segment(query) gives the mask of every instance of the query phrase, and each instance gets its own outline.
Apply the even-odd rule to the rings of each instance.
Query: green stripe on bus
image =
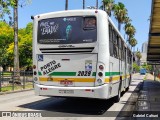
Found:
[[[105,76],[110,76],[115,75],[119,75],[123,72],[105,72]]]
[[[55,76],[76,76],[76,72],[54,72],[48,75]]]
[[[94,72],[93,71],[92,76],[96,76],[96,72]]]
[[[48,75],[52,76],[76,76],[76,72],[53,72]],[[109,76],[118,75],[122,74],[122,72],[105,72],[105,76]],[[96,72],[94,72],[93,71],[92,76],[96,76]],[[37,73],[39,74],[37,75],[42,76],[42,73],[40,72]]]
[[[118,75],[122,74],[122,72],[105,72],[105,76],[109,76]],[[93,71],[92,76],[96,76],[96,72],[94,72]]]

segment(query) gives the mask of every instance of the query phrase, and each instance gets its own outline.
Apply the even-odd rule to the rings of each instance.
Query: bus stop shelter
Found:
[[[156,64],[160,64],[160,0],[152,0],[152,5],[151,12],[150,23],[149,36],[148,45],[147,60],[149,63]]]
[[[156,77],[160,78],[160,0],[152,0],[151,14],[150,21],[149,35],[148,44],[147,59],[148,63],[153,65],[154,67],[154,77],[155,75],[154,79],[155,81],[155,77]]]

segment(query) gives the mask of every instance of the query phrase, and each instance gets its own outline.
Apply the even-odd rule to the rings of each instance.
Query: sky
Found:
[[[115,3],[121,2],[124,4],[128,11],[128,16],[131,18],[132,22],[131,22],[134,27],[136,28],[136,32],[135,37],[137,39],[138,43],[136,47],[136,51],[137,49],[141,51],[142,43],[148,41],[148,36],[150,23],[149,19],[151,12],[151,1],[153,0],[115,0]],[[31,15],[36,16],[34,15],[50,12],[61,11],[65,9],[65,0],[31,0],[32,2],[25,6],[21,8],[20,6],[18,11],[19,17],[19,28],[23,28],[26,27],[27,23],[32,22],[31,17]],[[82,1],[84,0],[68,0],[69,2],[69,10],[80,9],[82,9]],[[96,4],[96,0],[86,0],[86,7],[89,6],[95,6]],[[124,34],[124,27],[122,24],[121,30],[122,36],[126,36]],[[114,17],[113,15],[111,18],[117,27],[117,22]],[[99,0],[99,7],[102,3],[100,2],[103,0]]]

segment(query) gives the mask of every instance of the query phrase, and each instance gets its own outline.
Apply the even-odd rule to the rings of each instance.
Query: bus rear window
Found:
[[[87,17],[85,18],[84,19],[84,29],[95,29],[96,27],[96,18],[94,17]]]
[[[38,31],[37,35],[38,43],[43,44],[73,44],[88,43],[92,43],[96,41],[97,39],[97,30],[96,21],[96,17],[82,17],[79,16],[75,17],[65,17],[55,18],[43,19],[38,22]]]

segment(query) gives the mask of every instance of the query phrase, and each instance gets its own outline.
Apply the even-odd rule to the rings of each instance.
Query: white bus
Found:
[[[119,101],[120,97],[122,91],[128,90],[131,79],[132,54],[129,48],[128,48],[119,32],[105,12],[101,10],[69,10],[67,11],[54,12],[38,15],[33,17],[34,21],[33,38],[33,75],[35,90],[35,95],[47,96],[70,97],[96,98],[99,99],[108,99],[114,97],[116,101]]]

